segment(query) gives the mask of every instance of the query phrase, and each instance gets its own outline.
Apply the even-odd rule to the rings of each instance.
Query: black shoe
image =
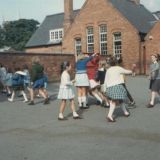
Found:
[[[32,102],[28,103],[28,105],[34,105],[35,104],[34,101],[30,101]]]
[[[113,123],[117,121],[114,119],[112,121],[112,119],[108,117],[106,118],[108,122],[112,122]]]
[[[134,106],[135,105],[135,101],[133,101],[129,103],[130,106]]]
[[[146,107],[149,108],[153,108],[155,106],[149,103]]]
[[[73,120],[74,118],[75,120],[78,119],[83,119],[79,116],[73,116]]]
[[[47,98],[44,100],[44,104],[49,104],[50,102],[49,103],[49,98]]]
[[[97,100],[96,103],[96,105],[101,105],[101,102]]]
[[[102,107],[106,108],[110,108],[110,105],[105,105]]]
[[[89,106],[85,106],[87,107],[82,107],[82,109],[89,109]]]
[[[60,121],[63,121],[68,120],[66,117],[62,118],[58,117],[59,122]]]

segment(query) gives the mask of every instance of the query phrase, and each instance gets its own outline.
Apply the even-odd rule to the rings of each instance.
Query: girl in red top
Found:
[[[99,53],[98,55],[94,57],[91,61],[87,63],[87,74],[89,79],[90,87],[90,91],[91,95],[92,95],[96,98],[99,103],[100,101],[100,104],[103,104],[104,97],[103,96],[98,90],[97,88],[100,86],[99,82],[96,81],[95,78],[96,80],[96,75],[98,71],[99,62],[100,58]]]

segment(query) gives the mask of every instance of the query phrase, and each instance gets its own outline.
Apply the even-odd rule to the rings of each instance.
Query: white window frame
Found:
[[[61,29],[57,29],[51,30],[49,32],[50,40],[51,42],[62,41],[63,35],[63,28],[59,28]]]
[[[100,50],[100,54],[103,55],[107,55],[107,51],[108,53],[107,48],[107,25],[100,25],[99,28],[99,36]],[[103,51],[104,47],[106,47],[105,50],[104,49]],[[105,27],[104,31],[103,28],[103,27]]]
[[[86,31],[87,35],[87,52],[89,53],[93,53],[94,51],[94,28],[92,26],[88,26],[90,27],[87,27]],[[91,28],[92,30],[93,31],[90,30]]]
[[[79,38],[75,38],[75,52],[77,55],[81,53],[82,51],[82,40],[79,36]],[[78,43],[79,42],[81,43]]]
[[[120,32],[116,32],[114,33],[113,34],[113,52],[114,56],[118,59],[120,59],[122,55],[122,33]],[[116,38],[116,34],[117,35],[120,34],[119,38],[118,35]],[[121,44],[115,44],[119,42]]]

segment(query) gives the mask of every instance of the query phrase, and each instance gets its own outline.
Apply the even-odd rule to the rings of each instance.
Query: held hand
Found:
[[[74,85],[75,81],[76,83],[75,79],[71,81]]]

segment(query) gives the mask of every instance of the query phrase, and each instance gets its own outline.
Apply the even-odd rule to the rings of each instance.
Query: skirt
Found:
[[[69,100],[74,98],[75,96],[74,92],[72,87],[60,87],[59,92],[57,98],[60,99]]]
[[[160,79],[154,79],[156,80],[151,80],[150,83],[150,87],[149,87],[151,91],[158,92],[160,91]]]
[[[44,79],[42,78],[37,80],[33,83],[32,88],[35,89],[39,89],[44,87]]]
[[[88,87],[89,86],[89,82],[88,75],[85,73],[81,73],[83,74],[76,74],[75,79],[76,83],[75,81],[75,86],[80,87]]]
[[[23,91],[24,89],[24,85],[13,85],[12,87],[14,91]]]
[[[91,90],[92,89],[93,89],[101,85],[93,79],[92,79],[90,80],[89,81]]]
[[[123,85],[119,84],[121,85],[117,85],[107,88],[107,97],[112,100],[126,100],[127,98],[127,92],[125,88],[124,89]]]

